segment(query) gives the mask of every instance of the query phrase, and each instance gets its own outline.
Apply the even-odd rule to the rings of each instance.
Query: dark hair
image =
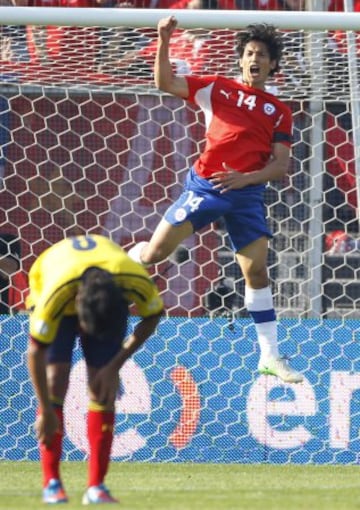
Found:
[[[116,284],[111,274],[104,270],[94,267],[86,270],[82,276],[82,281],[79,288],[77,298],[77,308],[79,319],[86,327],[84,331],[85,335],[93,336],[100,340],[113,340],[121,336],[125,336],[129,311],[128,309],[129,305],[123,294],[123,289]]]
[[[268,50],[271,60],[277,61],[275,68],[270,71],[269,75],[272,76],[280,70],[280,62],[282,55],[283,48],[282,35],[274,26],[264,23],[257,24],[252,24],[247,26],[245,30],[238,32],[236,50],[240,57],[242,58],[247,44],[252,41],[258,41],[264,43]]]

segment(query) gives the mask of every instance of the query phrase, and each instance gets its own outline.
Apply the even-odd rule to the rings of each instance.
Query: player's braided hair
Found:
[[[113,340],[117,338],[125,336],[129,311],[128,309],[129,305],[124,297],[122,288],[116,285],[111,274],[99,268],[94,267],[86,270],[83,274],[77,297],[77,309],[80,322],[85,325],[85,334],[95,337],[100,340]]]
[[[276,62],[276,66],[270,71],[269,75],[272,76],[280,70],[280,61],[282,56],[283,44],[282,35],[275,26],[264,23],[257,24],[251,24],[247,26],[245,30],[238,31],[236,39],[237,39],[236,50],[240,57],[242,58],[247,44],[252,41],[258,41],[264,43],[269,51],[270,59]]]

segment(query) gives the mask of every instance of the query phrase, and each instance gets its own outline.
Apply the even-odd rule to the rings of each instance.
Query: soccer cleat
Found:
[[[64,503],[68,502],[68,498],[62,485],[61,481],[57,479],[51,479],[48,484],[43,490],[43,502],[47,504],[55,504]]]
[[[114,503],[118,503],[118,500],[112,497],[108,488],[103,484],[96,486],[92,486],[87,489],[83,497],[82,502],[83,505],[93,504]]]
[[[259,372],[264,375],[271,375],[279,377],[283,381],[287,383],[299,383],[303,381],[303,375],[300,373],[294,370],[289,366],[284,358],[270,357],[266,359],[260,359],[258,367]]]

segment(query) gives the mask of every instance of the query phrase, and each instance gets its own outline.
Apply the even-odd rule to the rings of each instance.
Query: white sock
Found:
[[[280,357],[278,346],[277,333],[277,321],[270,321],[272,322],[256,323],[255,322],[255,326],[260,349],[260,357],[263,358],[273,357],[278,358]]]
[[[245,286],[245,304],[254,321],[256,331],[260,349],[260,358],[266,358],[271,356],[278,358],[279,354],[277,332],[277,323],[274,309],[272,293],[270,287],[259,289],[255,289]],[[270,320],[266,320],[266,318],[270,318]]]

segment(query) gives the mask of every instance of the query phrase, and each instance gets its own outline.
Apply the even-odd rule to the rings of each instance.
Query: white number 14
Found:
[[[238,93],[238,97],[237,106],[240,107],[243,105],[246,105],[250,111],[254,109],[256,105],[256,95],[245,96],[244,92],[239,90]]]

